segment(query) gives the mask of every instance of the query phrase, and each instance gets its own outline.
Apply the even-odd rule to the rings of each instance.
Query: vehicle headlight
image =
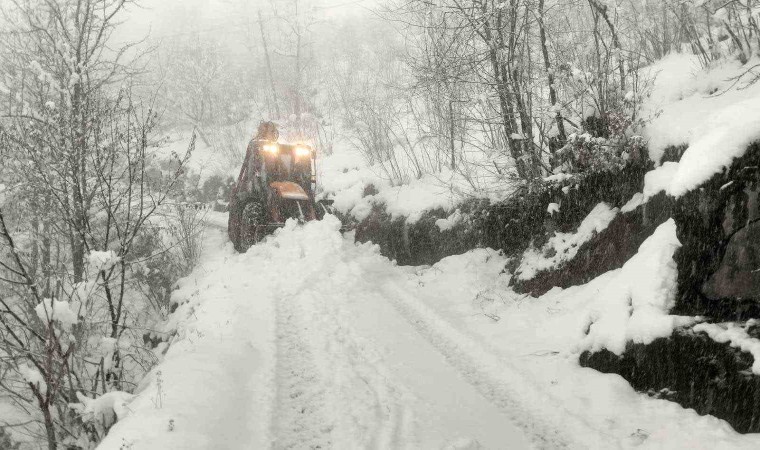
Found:
[[[298,145],[295,149],[295,155],[298,157],[303,157],[310,156],[311,154],[311,150],[309,147]]]
[[[277,144],[271,143],[267,144],[264,144],[261,149],[265,152],[272,154],[277,154],[279,152],[279,148]]]

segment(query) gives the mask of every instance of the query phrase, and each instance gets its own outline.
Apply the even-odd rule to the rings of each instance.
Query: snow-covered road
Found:
[[[307,235],[279,243],[274,252],[268,245],[253,249],[242,258],[244,266],[265,268],[258,276],[267,291],[272,293],[276,318],[276,395],[271,427],[271,446],[279,448],[431,448],[471,446],[477,443],[488,448],[529,448],[529,438],[512,422],[507,414],[481,395],[443,355],[397,309],[396,304],[405,289],[406,277],[399,277],[400,270],[366,246],[356,247],[349,245],[332,229],[338,225],[327,222],[306,230]]]
[[[405,273],[368,246],[354,246],[337,233],[338,221],[331,219],[299,230],[286,229],[268,243],[254,247],[245,255],[234,255],[217,230],[210,230],[207,257],[198,275],[184,280],[177,295],[186,300],[174,316],[177,335],[161,368],[161,391],[139,396],[129,409],[149,411],[120,421],[101,448],[117,448],[126,442],[134,448],[456,448],[531,448],[533,437],[514,422],[512,413],[482,394],[469,378],[414,325],[415,318],[403,315]]]
[[[476,441],[487,448],[529,448],[529,440],[504,411],[483,397],[458,369],[401,314],[394,304],[399,301],[399,280],[377,266],[369,270],[366,262],[338,260],[328,265],[318,265],[319,271],[300,292],[286,291],[278,301],[278,393],[274,432],[274,447],[299,448],[317,446],[343,448],[440,448],[446,445],[473,445]],[[314,437],[315,429],[322,432]]]
[[[382,256],[372,244],[355,244],[351,235],[341,236],[337,219],[330,217],[301,227],[291,224],[244,254],[236,254],[220,229],[209,228],[202,265],[181,282],[172,298],[180,304],[165,327],[172,341],[161,364],[142,383],[134,400],[125,407],[130,412],[116,424],[99,448],[107,449],[398,448],[498,449],[549,448],[753,448],[758,439],[743,439],[721,421],[635,392],[619,377],[578,367],[574,345],[582,336],[586,305],[608,276],[587,285],[526,302],[498,297],[508,295],[501,272],[506,259],[485,248],[447,259],[430,268],[400,267]]]

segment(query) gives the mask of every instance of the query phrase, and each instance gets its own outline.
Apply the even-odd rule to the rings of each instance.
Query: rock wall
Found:
[[[640,245],[653,233],[656,228],[670,218],[674,202],[662,192],[635,210],[627,213],[619,214],[606,229],[581,246],[574,259],[556,268],[540,272],[528,280],[513,280],[513,287],[516,292],[525,293],[535,296],[540,296],[556,286],[565,288],[586,283],[608,271],[617,269],[637,253]]]
[[[580,365],[606,373],[616,373],[628,380],[634,388],[651,396],[675,401],[687,408],[692,408],[700,414],[710,414],[725,420],[741,433],[760,432],[760,377],[752,374],[751,369],[753,358],[748,354],[714,341],[702,333],[696,334],[688,330],[680,330],[668,338],[658,339],[648,345],[638,344],[629,345],[625,353],[620,357],[608,351],[581,354]]]
[[[437,220],[446,218],[450,215],[441,209],[425,212],[418,221],[411,224],[402,218],[392,218],[382,205],[376,205],[368,217],[353,226],[356,240],[360,242],[370,241],[378,245],[383,255],[396,261],[401,265],[432,265],[447,256],[463,253],[471,249],[481,246],[482,238],[478,229],[472,225],[472,219],[467,219],[448,230],[441,231],[436,224]],[[484,202],[475,202],[467,207],[467,214],[484,210],[488,204]]]
[[[448,217],[449,213],[439,209],[424,213],[421,219],[411,225],[403,219],[390,217],[382,205],[376,205],[368,217],[354,225],[357,240],[361,242],[371,241],[379,245],[382,253],[403,265],[433,264],[447,256],[462,253],[474,248],[487,247],[503,251],[506,255],[519,256],[532,244],[539,246],[555,231],[564,232],[573,231],[596,205],[602,201],[615,205],[622,205],[641,189],[644,174],[651,169],[651,165],[631,164],[621,170],[593,173],[582,178],[572,179],[562,183],[549,184],[531,191],[525,190],[502,202],[492,203],[482,200],[467,201],[458,207],[464,219],[446,231],[440,231],[435,221]],[[547,212],[547,206],[551,203],[560,203],[560,210],[551,216]]]
[[[672,202],[672,215],[676,223],[678,238],[682,245],[674,255],[679,271],[676,304],[672,314],[703,316],[709,322],[743,321],[760,318],[760,211],[758,207],[760,172],[760,146],[754,144],[723,173],[716,175],[697,189]],[[727,421],[739,432],[760,432],[760,377],[752,372],[753,357],[725,343],[717,343],[705,334],[683,329],[664,339],[658,339],[648,345],[631,344],[620,357],[606,351],[581,354],[580,364],[603,372],[620,374],[637,390],[674,401],[701,414],[711,414]],[[760,328],[752,322],[744,322],[751,337],[760,338]]]
[[[675,256],[679,271],[677,302],[673,314],[708,316],[714,320],[737,321],[760,317],[760,176],[760,145],[755,144],[725,172],[715,176],[698,189],[676,199],[661,193],[632,212],[621,214],[603,231],[581,247],[574,259],[558,267],[539,273],[531,280],[515,280],[514,290],[536,296],[546,292],[554,286],[567,287],[587,282],[603,273],[620,267],[635,254],[639,246],[659,225],[672,216],[676,223],[681,247]],[[587,197],[596,201],[605,201],[603,192],[589,192]],[[677,156],[680,147],[674,147],[671,153]],[[606,185],[599,185],[601,191],[608,189]],[[570,220],[563,223],[570,224],[577,222]],[[587,208],[575,208],[586,212]]]
[[[717,320],[741,320],[760,317],[760,210],[758,206],[758,197],[760,177],[760,145],[754,143],[744,156],[736,160],[727,171],[714,177],[702,186],[678,199],[674,208],[673,215],[678,227],[678,237],[683,246],[675,255],[679,270],[677,304],[674,313],[692,315],[704,315]]]

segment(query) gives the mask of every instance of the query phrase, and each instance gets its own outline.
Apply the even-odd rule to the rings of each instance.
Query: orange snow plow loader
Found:
[[[283,226],[288,219],[295,219],[302,222],[320,219],[328,212],[330,201],[315,201],[316,179],[315,149],[305,144],[287,144],[277,142],[276,130],[272,133],[262,133],[261,128],[256,138],[249,144],[244,162],[237,181],[231,192],[229,207],[228,232],[229,237],[238,251],[243,252],[275,229]]]

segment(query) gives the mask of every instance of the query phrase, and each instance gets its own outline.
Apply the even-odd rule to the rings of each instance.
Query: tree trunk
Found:
[[[555,79],[549,56],[547,41],[544,22],[544,0],[539,0],[538,7],[538,21],[540,40],[543,58],[548,80],[550,103],[552,107],[556,109],[555,114],[555,120],[558,132],[558,136],[560,141],[560,145],[564,145],[567,139],[564,125],[564,121],[560,110],[556,108],[557,102],[557,95],[554,83]]]
[[[454,121],[453,100],[449,100],[449,126],[450,136],[449,134],[451,157],[451,169],[455,170],[456,166],[455,149],[455,125]]]
[[[264,47],[265,57],[272,96],[275,110],[276,117],[280,118],[281,116],[279,108],[279,103],[274,83],[274,79],[272,67],[265,33],[264,28],[264,23],[260,9],[258,12],[259,26],[263,47]]]
[[[44,402],[40,402],[40,408],[43,414],[44,424],[47,438],[48,450],[57,450],[57,439],[55,429],[55,427],[49,405],[45,404]]]
[[[299,124],[299,131],[302,132],[301,127],[301,112],[302,107],[301,102],[301,71],[302,67],[301,54],[301,31],[299,27],[296,36],[296,46],[295,69],[295,74],[296,78],[295,85],[295,100],[294,111]],[[295,0],[296,10],[295,8],[296,17],[296,21],[298,21],[298,0]]]
[[[33,238],[31,244],[31,254],[29,271],[32,278],[38,281],[38,276],[41,271],[40,268],[40,244],[41,228],[39,219],[37,214],[34,214],[31,221],[31,226]],[[33,208],[38,208],[35,204]]]

